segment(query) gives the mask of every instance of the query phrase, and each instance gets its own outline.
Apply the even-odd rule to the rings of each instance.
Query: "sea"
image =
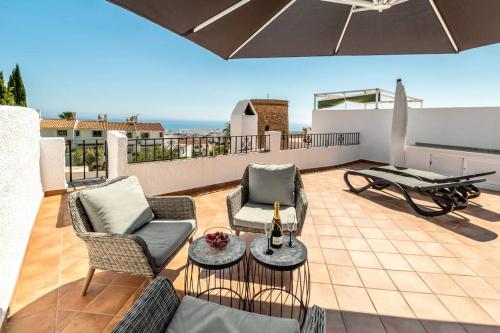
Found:
[[[139,118],[140,121],[145,122],[160,122],[167,131],[191,130],[198,129],[202,130],[221,129],[225,128],[225,121],[199,120],[179,120],[157,119],[153,119]],[[294,122],[290,122],[290,131],[296,132],[300,132],[305,127],[309,127],[310,125],[304,123]],[[119,121],[117,120],[111,120],[114,121]]]

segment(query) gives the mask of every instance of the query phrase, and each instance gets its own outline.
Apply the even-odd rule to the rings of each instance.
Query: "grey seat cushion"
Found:
[[[294,164],[274,165],[265,165],[253,164],[249,166],[249,201],[262,204],[274,204],[275,201],[279,201],[281,205],[288,206],[295,206],[295,180],[296,168]]]
[[[264,224],[272,221],[274,212],[274,205],[259,204],[250,202],[247,202],[234,217],[234,224],[239,226],[256,229],[264,229]],[[290,206],[280,206],[280,211],[281,223],[286,231],[287,217],[290,214],[296,214],[295,208]]]
[[[139,236],[145,241],[152,256],[156,264],[160,266],[176,251],[187,238],[195,228],[195,220],[154,220],[136,231],[132,234]]]
[[[87,215],[95,231],[105,233],[129,234],[151,221],[155,217],[148,203],[136,176],[132,176],[127,178],[105,186],[81,191],[80,196],[81,201]]]
[[[294,319],[273,317],[247,312],[230,308],[188,296],[185,296],[166,330],[166,333],[205,333],[209,332],[226,333],[300,333],[298,321]]]

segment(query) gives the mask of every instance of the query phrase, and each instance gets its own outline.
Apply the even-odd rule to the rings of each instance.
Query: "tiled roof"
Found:
[[[100,130],[106,130],[107,128],[107,124],[106,122],[96,121],[78,121],[76,128],[77,129],[81,129]]]
[[[73,129],[73,128],[75,124],[76,120],[55,119],[42,119],[40,125],[42,129]]]
[[[109,122],[107,123],[108,127],[107,126],[108,130],[123,131],[135,131],[135,127],[133,123],[119,122]]]
[[[165,130],[161,123],[138,123],[116,122],[92,121],[73,120],[53,119],[41,119],[41,128],[50,129],[74,129],[80,130],[84,129],[91,130],[105,130],[128,131],[134,131],[151,132],[155,131],[160,132],[164,132]]]
[[[165,130],[161,123],[137,123],[135,124],[136,128],[136,131],[153,131],[164,132]]]

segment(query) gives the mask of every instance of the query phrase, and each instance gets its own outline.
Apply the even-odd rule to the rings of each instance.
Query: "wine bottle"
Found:
[[[273,223],[272,234],[271,247],[276,248],[281,248],[283,243],[282,226],[280,216],[280,204],[277,200],[274,204],[274,210]]]

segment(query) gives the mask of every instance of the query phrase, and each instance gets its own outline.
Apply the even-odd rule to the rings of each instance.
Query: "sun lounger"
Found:
[[[351,192],[360,193],[371,188],[378,190],[382,190],[391,186],[400,192],[408,203],[418,214],[429,217],[443,215],[453,211],[466,208],[468,204],[468,197],[463,195],[459,190],[460,187],[471,185],[485,181],[485,179],[477,179],[439,183],[428,182],[414,177],[398,174],[385,170],[363,169],[365,170],[357,170],[347,171],[344,175],[344,179]],[[416,204],[408,192],[416,192],[431,199],[438,207],[433,210],[428,209]],[[349,176],[359,176],[365,178],[368,184],[360,188],[356,188],[349,182]]]
[[[421,180],[433,183],[440,183],[455,182],[474,179],[491,175],[496,173],[495,171],[459,176],[447,176],[439,174],[434,172],[415,169],[409,168],[397,167],[390,165],[387,166],[375,167],[371,168],[372,170],[376,170],[389,172],[401,175],[413,177]],[[480,190],[476,186],[472,185],[465,185],[458,188],[459,193],[460,192],[469,199],[475,198],[480,196]]]

